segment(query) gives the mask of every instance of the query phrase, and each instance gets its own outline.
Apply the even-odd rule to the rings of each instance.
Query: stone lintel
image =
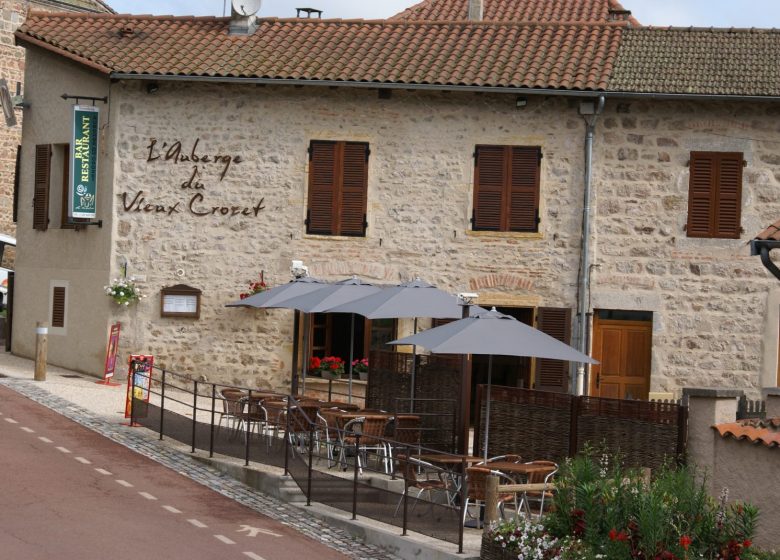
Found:
[[[715,398],[737,398],[744,395],[744,391],[739,389],[719,388],[692,387],[692,388],[683,388],[683,397],[690,397]]]

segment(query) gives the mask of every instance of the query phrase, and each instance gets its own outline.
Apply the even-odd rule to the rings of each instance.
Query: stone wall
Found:
[[[314,275],[333,281],[356,274],[375,282],[390,284],[420,276],[453,293],[479,287],[481,304],[517,302],[528,305],[575,307],[582,177],[583,125],[573,106],[561,99],[533,99],[525,110],[516,109],[513,97],[395,92],[391,99],[381,99],[371,90],[171,84],[162,81],[158,92],[149,96],[143,83],[131,82],[114,85],[112,103],[119,108],[117,158],[118,172],[115,185],[117,230],[114,269],[127,257],[130,274],[143,278],[150,299],[142,303],[126,342],[156,355],[171,368],[226,381],[275,386],[288,380],[292,342],[292,312],[225,309],[263,269],[270,285],[288,282],[291,259],[302,259]],[[542,227],[539,234],[474,234],[470,229],[475,144],[542,145]],[[368,228],[366,238],[338,238],[305,234],[308,146],[311,139],[369,141]],[[159,291],[163,286],[184,283],[203,290],[203,312],[199,321],[159,318]],[[148,161],[150,138],[156,139],[152,157],[163,154],[177,140],[182,141],[182,154],[190,154],[197,139],[196,155],[228,154],[241,157],[220,181],[223,165],[200,164],[202,189],[182,188],[192,174],[193,162]],[[250,216],[195,216],[186,206],[195,195],[197,213],[220,205],[249,209]],[[155,210],[148,212],[130,204],[140,190]],[[263,208],[255,218],[253,208],[262,200]]]
[[[777,282],[750,253],[746,243],[780,215],[778,191],[780,160],[776,154],[780,111],[775,103],[637,102],[609,103],[597,130],[594,181],[596,214],[592,303],[594,308],[650,310],[654,312],[653,354],[651,391],[676,391],[683,386],[746,386],[753,397],[762,386],[776,386],[777,327],[767,321],[770,291],[777,288]],[[737,240],[688,238],[685,231],[688,203],[689,160],[691,151],[743,151],[747,166],[743,169],[742,238]],[[762,345],[768,345],[775,350],[762,354]]]

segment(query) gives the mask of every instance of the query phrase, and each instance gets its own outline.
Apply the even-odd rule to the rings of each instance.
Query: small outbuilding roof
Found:
[[[747,419],[736,422],[720,424],[713,426],[713,429],[717,430],[721,437],[726,438],[730,437],[739,440],[745,440],[757,444],[762,444],[768,447],[775,448],[780,447],[780,418],[772,418],[767,420],[755,419]]]
[[[768,227],[757,235],[755,239],[763,241],[780,241],[780,220],[779,220]]]

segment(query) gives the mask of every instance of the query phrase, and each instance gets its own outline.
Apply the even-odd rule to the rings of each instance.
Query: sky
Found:
[[[622,5],[627,9],[644,25],[652,25],[738,27],[780,27],[780,0],[621,0]],[[266,17],[295,17],[295,7],[313,7],[324,11],[323,17],[376,19],[385,18],[415,4],[419,0],[264,0],[259,15]],[[222,16],[225,2],[229,14],[231,0],[106,0],[117,12],[140,14],[206,15]]]

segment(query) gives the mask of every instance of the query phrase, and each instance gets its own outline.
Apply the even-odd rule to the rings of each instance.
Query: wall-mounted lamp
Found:
[[[159,91],[159,87],[158,83],[154,82],[151,82],[146,84],[146,90],[148,94],[154,94],[158,92]]]
[[[516,108],[523,108],[527,106],[527,98],[525,97],[517,97],[516,100]]]

